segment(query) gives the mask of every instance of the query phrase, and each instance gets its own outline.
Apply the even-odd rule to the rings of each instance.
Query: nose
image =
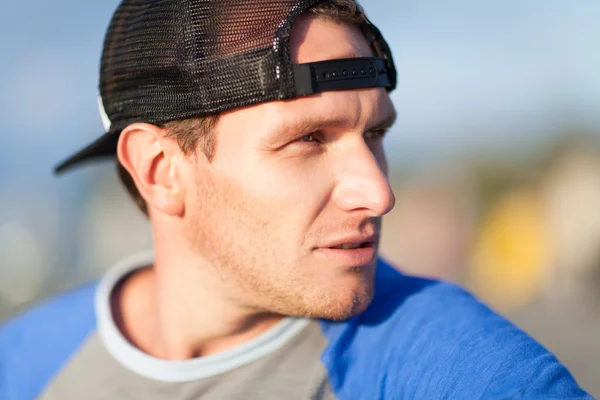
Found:
[[[366,210],[374,217],[383,216],[393,209],[395,202],[395,197],[386,175],[387,166],[383,153],[376,156],[366,144],[363,142],[339,157],[345,161],[340,163],[337,175],[337,184],[332,193],[333,201],[345,211]]]

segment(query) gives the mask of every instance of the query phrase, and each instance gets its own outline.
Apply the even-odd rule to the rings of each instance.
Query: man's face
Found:
[[[393,122],[394,110],[386,90],[381,88],[334,91],[288,101],[277,101],[236,110],[223,114],[215,128],[217,142],[214,159],[209,163],[199,152],[191,169],[185,219],[187,238],[199,255],[215,266],[227,289],[227,299],[245,307],[288,315],[336,319],[344,319],[362,312],[371,302],[381,217],[392,209],[395,200],[387,179],[386,164],[382,146],[382,133]],[[322,19],[302,17],[293,25],[292,44],[294,62],[301,63],[348,57],[373,56],[364,36],[357,29]]]

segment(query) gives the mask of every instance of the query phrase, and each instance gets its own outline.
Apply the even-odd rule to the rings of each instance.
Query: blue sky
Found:
[[[393,50],[399,73],[399,86],[393,96],[400,118],[388,141],[392,164],[401,165],[406,159],[435,157],[464,152],[497,149],[505,151],[549,140],[560,127],[570,121],[600,132],[600,3],[596,0],[506,0],[497,2],[469,0],[369,0],[362,2],[371,18],[382,30]],[[21,2],[2,0],[0,22],[0,87],[4,95],[0,98],[0,117],[3,121],[2,144],[0,151],[0,181],[25,174],[33,174],[51,182],[48,172],[53,164],[103,132],[96,104],[98,66],[104,31],[118,1],[33,0]]]

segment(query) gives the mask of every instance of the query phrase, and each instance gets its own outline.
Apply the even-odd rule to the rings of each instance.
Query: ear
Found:
[[[129,173],[136,185],[139,192],[148,205],[148,209],[158,211],[171,216],[181,216],[184,212],[184,186],[180,179],[179,163],[177,161],[180,151],[174,140],[166,138],[166,130],[153,125],[141,123],[136,123],[128,126],[121,132],[117,148],[117,154],[120,162]]]

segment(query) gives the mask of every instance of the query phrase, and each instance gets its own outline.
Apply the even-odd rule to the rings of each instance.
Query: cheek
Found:
[[[329,197],[329,179],[322,165],[316,160],[293,160],[286,159],[274,161],[253,160],[242,167],[243,173],[228,178],[254,207],[255,212],[272,221],[276,225],[281,225],[292,234],[294,230],[301,231],[308,229],[325,205]]]
[[[299,250],[303,246],[305,239],[322,207],[317,199],[324,196],[318,194],[318,177],[297,168],[285,168],[281,165],[246,163],[236,168],[196,176],[196,196],[190,200],[192,204],[191,227],[193,240],[206,251],[219,248],[222,254],[228,247],[232,253],[230,257],[238,258],[233,253],[248,256],[268,255],[272,262],[294,263],[300,255]]]

